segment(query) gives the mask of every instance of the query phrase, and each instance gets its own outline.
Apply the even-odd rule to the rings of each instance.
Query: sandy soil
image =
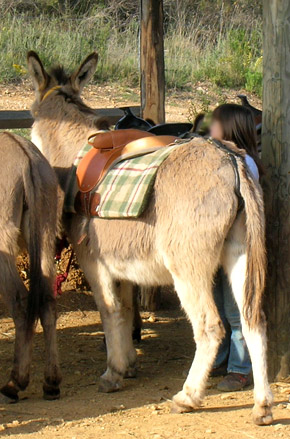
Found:
[[[207,83],[199,83],[185,91],[168,91],[166,98],[166,118],[167,122],[177,121],[179,122],[191,120],[197,112],[206,110],[214,107],[220,103],[229,102],[238,102],[240,101],[236,98],[237,94],[246,94],[254,106],[261,108],[261,100],[242,89],[238,90],[218,89]],[[103,84],[101,85],[90,85],[85,88],[83,94],[85,100],[87,104],[95,108],[106,108],[119,107],[131,105],[139,105],[140,99],[140,92],[138,88],[132,88],[116,84],[111,85]],[[31,84],[28,80],[21,85],[0,85],[0,110],[17,110],[30,109],[34,96]]]
[[[170,399],[181,387],[190,365],[194,350],[190,326],[179,310],[163,310],[154,314],[143,313],[144,325],[142,342],[136,346],[138,353],[139,373],[137,379],[125,380],[124,389],[118,393],[110,394],[97,393],[98,377],[105,370],[106,358],[103,342],[103,334],[99,316],[90,293],[65,292],[58,300],[59,317],[58,322],[58,334],[61,366],[63,375],[61,400],[52,402],[42,400],[41,385],[43,373],[43,343],[41,330],[38,326],[35,341],[31,383],[26,391],[22,393],[20,402],[14,405],[0,406],[0,437],[27,438],[39,438],[90,439],[101,437],[105,439],[122,438],[154,439],[171,438],[181,439],[214,437],[224,439],[260,438],[269,439],[274,437],[288,438],[290,434],[290,406],[287,402],[290,390],[290,384],[278,383],[272,385],[275,395],[275,405],[274,409],[275,425],[266,427],[256,427],[251,420],[251,409],[253,401],[252,389],[230,394],[220,394],[216,389],[218,378],[209,380],[207,394],[202,408],[190,414],[178,415],[170,413]],[[1,363],[0,382],[4,383],[11,364],[13,346],[14,330],[12,322],[1,306],[0,323],[0,347]]]
[[[271,385],[275,394],[274,426],[256,427],[251,420],[251,409],[253,402],[252,390],[221,395],[216,389],[217,379],[209,379],[207,395],[202,408],[192,414],[176,415],[170,413],[170,398],[181,388],[192,359],[194,351],[191,329],[182,312],[177,309],[163,310],[155,314],[143,313],[144,324],[142,342],[136,346],[138,353],[139,371],[138,378],[125,381],[123,390],[114,394],[101,394],[97,392],[98,378],[105,368],[106,358],[103,341],[103,334],[99,315],[89,292],[66,291],[58,300],[58,334],[61,366],[63,375],[62,396],[59,401],[50,402],[42,400],[41,387],[43,372],[43,344],[41,328],[37,327],[30,386],[22,393],[20,402],[14,405],[0,406],[0,437],[36,438],[90,439],[101,437],[105,439],[125,438],[152,439],[174,438],[179,439],[198,438],[238,439],[249,438],[266,439],[290,437],[290,405],[288,401],[290,384],[278,383]],[[211,107],[225,100],[233,100],[238,92],[222,91],[211,91],[206,84],[200,84],[190,91],[182,92],[172,92],[167,96],[167,121],[182,121],[188,119],[190,112],[203,110],[209,99]],[[87,87],[84,93],[86,101],[94,107],[116,107],[124,105],[137,105],[139,100],[138,90],[119,86],[103,85]],[[5,383],[12,361],[14,334],[13,322],[0,305],[0,353],[1,359],[0,382]],[[20,86],[0,86],[0,110],[29,108],[33,100],[33,93],[29,83]],[[70,275],[70,282],[66,289],[84,289],[84,283],[76,267]],[[26,266],[22,261],[19,267],[25,279]],[[251,102],[260,108],[261,102],[253,96]]]

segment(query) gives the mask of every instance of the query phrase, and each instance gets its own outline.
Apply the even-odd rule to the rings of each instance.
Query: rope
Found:
[[[73,250],[71,250],[70,258],[69,259],[64,273],[60,274],[57,275],[54,284],[53,289],[54,297],[56,298],[57,296],[62,294],[62,286],[63,282],[65,282],[68,276],[73,257]],[[60,253],[59,252],[56,256],[56,260],[58,264],[60,260]]]

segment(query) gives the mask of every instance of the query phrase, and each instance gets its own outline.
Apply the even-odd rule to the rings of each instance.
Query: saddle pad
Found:
[[[97,209],[97,216],[101,218],[131,218],[140,216],[145,209],[154,184],[157,171],[160,165],[179,144],[175,144],[144,155],[124,160],[118,163],[112,167],[94,191],[100,194],[100,203]],[[75,212],[74,205],[75,196],[78,190],[76,179],[76,169],[84,154],[93,147],[87,144],[86,147],[81,151],[76,159],[73,167],[69,184],[66,194],[65,207],[65,212]]]
[[[117,133],[125,134],[120,132],[116,131],[114,132],[109,132],[95,136],[94,142],[88,142],[94,146],[84,157],[79,164],[76,173],[79,188],[82,193],[90,193],[102,180],[110,169],[120,161],[147,154],[165,146],[172,144],[177,138],[173,136],[154,136],[156,135],[147,136],[145,132],[134,133],[140,136],[132,141],[128,132],[127,137],[130,141],[126,144],[119,144],[119,146],[107,149],[102,146],[107,143],[111,143],[112,134]],[[106,141],[106,134],[110,141]],[[97,149],[96,145],[101,146]],[[131,132],[135,130],[127,130]],[[103,144],[102,140],[105,137]]]

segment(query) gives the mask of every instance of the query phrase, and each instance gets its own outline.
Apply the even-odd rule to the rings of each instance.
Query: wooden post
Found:
[[[290,232],[290,4],[289,0],[264,1],[264,68],[262,159],[266,169],[266,175],[263,181],[264,195],[266,206],[268,258],[268,276],[265,301],[265,306],[268,322],[268,353],[269,375],[271,379],[277,378],[281,379],[290,374]]]
[[[142,117],[151,119],[156,123],[161,123],[165,122],[165,87],[164,64],[163,18],[163,0],[141,0],[141,29],[140,52],[141,82],[141,103]]]
[[[33,119],[30,111],[26,110],[18,110],[14,111],[12,110],[4,111],[0,110],[0,129],[10,129],[31,128],[33,123]],[[115,124],[124,114],[123,111],[117,108],[102,108],[100,109],[95,109],[99,117],[105,117],[111,125]],[[140,106],[131,106],[131,110],[136,116],[140,116]]]

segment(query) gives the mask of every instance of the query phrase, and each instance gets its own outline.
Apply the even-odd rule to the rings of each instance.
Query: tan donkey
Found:
[[[54,255],[57,220],[57,180],[54,172],[47,161],[33,144],[22,137],[3,131],[0,136],[0,292],[13,318],[15,326],[15,343],[14,362],[10,378],[6,385],[1,388],[2,401],[9,402],[14,402],[18,400],[18,392],[26,388],[29,381],[29,372],[32,354],[32,341],[35,323],[39,316],[44,330],[46,350],[46,363],[43,390],[45,399],[54,399],[59,397],[60,374],[57,355],[56,336],[56,319],[55,300],[53,296],[54,266]],[[18,273],[15,258],[24,247],[28,250],[30,262],[29,273],[29,292],[25,287]]]
[[[106,392],[118,390],[122,385],[123,376],[134,376],[136,356],[132,341],[132,282],[142,285],[161,285],[173,283],[185,311],[192,324],[196,345],[196,352],[190,371],[181,391],[173,399],[173,406],[177,412],[189,412],[201,405],[208,375],[213,363],[220,343],[224,335],[224,330],[213,299],[212,288],[213,278],[218,266],[222,265],[230,280],[242,317],[243,331],[252,358],[255,387],[254,421],[259,425],[272,423],[272,396],[267,377],[265,321],[261,306],[265,277],[266,262],[264,236],[264,212],[261,188],[251,177],[242,158],[237,156],[237,175],[228,154],[203,139],[193,139],[173,152],[159,168],[152,197],[145,213],[138,219],[109,220],[94,218],[86,218],[76,214],[69,214],[64,217],[66,231],[76,251],[79,262],[92,288],[102,318],[107,344],[107,369],[101,378],[99,390]],[[29,70],[34,82],[36,97],[32,110],[35,121],[32,134],[33,140],[47,158],[56,171],[61,187],[65,191],[72,163],[89,136],[98,129],[98,115],[81,100],[80,93],[95,71],[98,57],[96,53],[91,54],[70,77],[60,67],[47,73],[35,51],[28,53]],[[239,198],[236,193],[239,188],[245,206],[239,210]],[[122,281],[120,289],[115,289],[116,280]],[[85,229],[89,239],[81,240]],[[236,176],[241,180],[237,189]]]

